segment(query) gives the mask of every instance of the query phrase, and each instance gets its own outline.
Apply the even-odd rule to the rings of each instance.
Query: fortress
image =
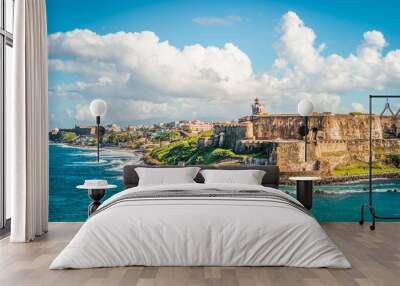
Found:
[[[214,134],[219,137],[219,146],[232,149],[237,153],[260,152],[265,158],[265,164],[277,164],[283,172],[316,171],[323,175],[330,175],[333,169],[339,165],[357,161],[368,162],[369,151],[369,120],[368,115],[360,114],[313,113],[309,118],[309,127],[310,131],[307,137],[307,148],[308,160],[305,162],[305,146],[304,139],[298,132],[303,123],[303,117],[295,114],[282,114],[270,115],[266,113],[263,105],[256,99],[252,107],[252,115],[240,118],[237,123],[214,125]],[[374,156],[374,161],[383,162],[389,154],[400,154],[400,142],[399,138],[400,130],[399,120],[391,116],[385,116],[373,115],[372,122],[372,132]]]

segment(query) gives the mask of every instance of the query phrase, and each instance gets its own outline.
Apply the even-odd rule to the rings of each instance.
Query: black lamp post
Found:
[[[304,124],[300,127],[299,132],[300,135],[304,137],[305,149],[305,162],[307,162],[307,136],[309,132],[308,123],[308,119],[311,114],[312,114],[314,107],[311,101],[304,99],[298,103],[298,113],[302,116],[304,117]]]
[[[97,136],[97,162],[99,162],[99,156],[100,140],[100,116],[96,116],[96,122],[97,126],[96,130]]]
[[[307,135],[309,134],[308,121],[308,116],[305,116],[304,118],[303,125],[300,126],[299,131],[300,137],[301,135],[304,139],[305,149],[305,161],[307,161]]]
[[[99,162],[99,158],[100,140],[100,117],[105,115],[107,106],[105,101],[101,99],[96,99],[92,101],[90,105],[90,110],[92,114],[92,115],[96,117],[96,122],[97,128],[96,126],[97,142],[97,162]]]

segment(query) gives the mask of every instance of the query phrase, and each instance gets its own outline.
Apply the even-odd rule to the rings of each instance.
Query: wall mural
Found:
[[[323,177],[322,184],[317,186],[313,214],[321,221],[358,221],[359,207],[367,198],[365,177],[368,171],[368,119],[366,107],[369,93],[392,93],[400,88],[400,32],[394,29],[396,16],[389,13],[385,3],[378,10],[385,10],[385,22],[375,19],[365,23],[363,19],[369,8],[355,12],[356,0],[338,14],[326,2],[310,7],[305,0],[303,6],[297,1],[277,4],[254,1],[221,2],[163,1],[118,1],[118,8],[104,0],[94,8],[89,1],[60,1],[50,0],[48,4],[49,61],[50,221],[84,221],[89,201],[86,192],[74,188],[86,179],[106,179],[120,187],[107,193],[107,197],[122,190],[122,167],[133,163],[182,165],[205,164],[248,165],[278,164],[282,172],[282,189],[294,195],[294,189],[287,177],[305,173]],[[372,122],[376,197],[377,207],[381,214],[400,214],[400,180],[399,101],[376,103]],[[89,103],[98,97],[107,102],[107,114],[101,118],[100,137],[100,161],[96,163],[97,130],[95,117],[90,112]],[[297,113],[297,103],[303,99],[311,100],[315,107],[308,121],[307,156],[305,161],[304,118]]]

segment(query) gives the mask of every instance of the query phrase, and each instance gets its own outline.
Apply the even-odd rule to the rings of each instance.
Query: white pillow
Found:
[[[139,167],[134,169],[139,177],[138,185],[140,186],[155,185],[176,184],[195,183],[194,179],[201,168],[197,167],[172,168],[153,168]]]
[[[225,183],[242,184],[257,185],[261,185],[263,177],[264,177],[266,171],[258,170],[217,170],[209,169],[207,170],[203,170],[200,172],[204,178],[206,184],[211,183]]]

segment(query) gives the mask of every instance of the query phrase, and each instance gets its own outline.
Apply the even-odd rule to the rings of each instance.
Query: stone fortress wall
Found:
[[[266,163],[271,164],[277,164],[283,172],[317,171],[328,176],[337,165],[356,160],[368,162],[369,119],[367,115],[335,114],[329,113],[314,113],[309,119],[309,129],[307,149],[308,159],[306,163],[304,159],[305,143],[299,133],[299,129],[303,122],[303,117],[293,114],[279,114],[275,115],[259,114],[244,117],[239,119],[238,123],[222,124],[214,126],[214,134],[220,136],[220,147],[233,149],[236,153],[263,152],[267,156]],[[400,120],[395,120],[390,116],[372,115],[372,135],[375,160],[384,160],[388,154],[400,154],[400,142],[399,138],[400,128]]]
[[[310,132],[309,137],[312,137],[312,128],[318,128],[318,140],[368,140],[369,132],[369,122],[368,115],[335,114],[329,113],[318,113],[309,117],[309,124]],[[250,116],[239,119],[239,122],[248,125],[250,121],[253,125],[253,133],[256,139],[303,139],[298,133],[298,128],[302,125],[303,119],[300,115],[266,115],[264,116]],[[374,115],[372,118],[372,139],[386,139],[396,135],[391,133],[393,130],[393,124],[400,130],[400,125],[399,120],[393,121],[391,116],[380,116]]]

